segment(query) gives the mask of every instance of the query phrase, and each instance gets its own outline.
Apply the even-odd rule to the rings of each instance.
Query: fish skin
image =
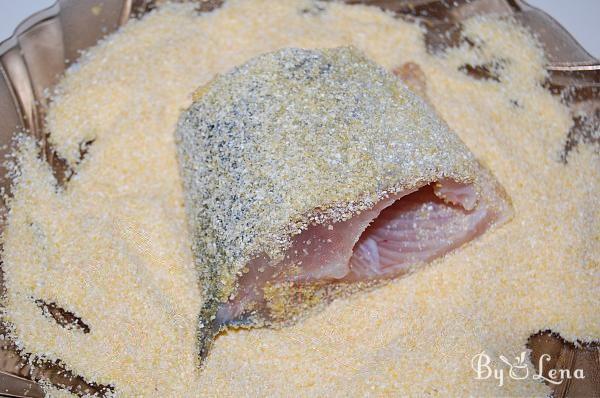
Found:
[[[486,207],[493,216],[485,229],[500,224],[510,218],[510,200],[490,172],[483,168],[462,142],[421,98],[414,94],[392,74],[370,61],[352,47],[321,50],[286,49],[257,57],[225,74],[215,78],[196,92],[193,104],[181,115],[176,132],[178,155],[184,187],[187,216],[193,238],[193,251],[205,299],[199,318],[198,338],[201,361],[207,356],[215,336],[226,327],[251,327],[271,325],[297,319],[298,312],[290,311],[289,319],[276,319],[260,309],[239,317],[219,319],[218,312],[236,299],[240,280],[251,261],[261,257],[273,264],[282,261],[297,235],[311,226],[341,223],[372,207],[391,195],[412,191],[442,181],[473,187],[479,204]],[[344,292],[353,292],[374,284],[347,283],[333,284],[320,284],[316,296],[321,303]],[[438,188],[435,194],[452,203],[451,193]]]

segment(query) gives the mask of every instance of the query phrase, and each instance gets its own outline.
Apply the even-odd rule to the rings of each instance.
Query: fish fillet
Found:
[[[199,322],[200,352],[204,358],[216,333],[228,327],[283,324],[296,319],[310,309],[337,296],[398,277],[453,250],[510,218],[511,208],[502,187],[428,105],[391,74],[351,48],[319,50],[285,49],[258,57],[201,87],[194,95],[194,103],[181,115],[176,134],[181,173],[184,181],[186,208],[193,239],[193,250],[205,296]]]

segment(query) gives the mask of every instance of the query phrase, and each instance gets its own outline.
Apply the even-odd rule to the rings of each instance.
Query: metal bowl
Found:
[[[65,162],[59,158],[48,143],[44,120],[48,105],[47,90],[57,83],[67,67],[77,59],[82,51],[96,44],[98,40],[117,29],[132,17],[143,14],[154,8],[160,0],[59,0],[53,6],[33,15],[20,24],[11,37],[0,44],[0,156],[10,155],[13,136],[22,130],[43,142],[43,156],[52,167],[59,180],[65,175]],[[474,15],[493,13],[511,15],[537,34],[548,59],[546,88],[556,95],[560,95],[572,111],[575,126],[565,137],[563,161],[567,161],[567,153],[577,145],[600,145],[591,132],[598,129],[600,117],[600,62],[584,50],[566,30],[547,14],[518,0],[347,0],[346,3],[374,5],[411,18],[420,18],[428,29],[426,40],[429,51],[436,51],[458,43],[461,21]],[[101,393],[112,388],[89,383],[65,370],[61,363],[44,363],[33,368],[10,340],[0,340],[0,395],[19,397],[44,397],[43,389],[32,380],[45,379],[56,385],[68,386],[70,390],[80,396],[86,393]],[[552,355],[552,367],[560,369],[584,368],[587,379],[566,381],[554,388],[554,397],[600,396],[600,347],[596,344],[583,345],[576,342],[567,342],[549,331],[542,331],[529,339],[528,347],[532,350],[533,364],[543,352]],[[224,0],[197,1],[199,11],[209,11],[220,6]],[[10,195],[10,179],[5,176],[7,170],[0,164],[0,187]],[[0,199],[0,229],[4,225],[7,208],[5,201]],[[0,293],[2,293],[2,271],[0,267]]]

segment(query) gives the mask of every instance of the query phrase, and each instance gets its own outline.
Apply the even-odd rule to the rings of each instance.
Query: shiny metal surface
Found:
[[[0,44],[0,157],[10,153],[12,139],[17,132],[24,132],[40,139],[44,144],[43,155],[52,166],[60,182],[67,172],[65,164],[55,153],[46,140],[47,132],[44,127],[44,119],[48,105],[47,90],[56,84],[67,67],[77,59],[81,51],[93,45],[107,34],[113,32],[134,15],[149,12],[160,0],[58,0],[55,5],[32,16],[19,25],[12,37]],[[458,42],[461,21],[473,15],[492,13],[512,15],[537,34],[549,60],[546,87],[556,95],[561,95],[573,112],[575,126],[565,139],[563,161],[567,162],[567,154],[575,145],[596,145],[600,144],[588,131],[600,121],[600,62],[585,51],[566,30],[548,15],[520,0],[347,0],[347,3],[358,3],[374,5],[413,18],[420,18],[428,28],[426,42],[430,51],[437,51]],[[79,395],[110,390],[111,386],[100,386],[64,371],[62,363],[45,363],[32,367],[26,356],[19,355],[17,348],[9,340],[2,340],[0,351],[0,395],[19,397],[43,397],[43,390],[30,380],[45,379],[56,385],[67,385],[71,391]],[[528,344],[534,359],[543,353],[552,354],[555,368],[568,368],[583,367],[591,377],[556,386],[554,392],[555,397],[577,397],[600,396],[600,348],[594,344],[585,345],[569,343],[550,333],[542,333],[531,337]],[[209,11],[221,5],[223,0],[197,1],[199,11]],[[10,191],[10,180],[5,177],[6,169],[0,164],[0,188]],[[2,198],[0,205],[0,229],[3,224],[7,206]],[[0,293],[2,288],[0,268]],[[581,112],[588,117],[581,118]]]

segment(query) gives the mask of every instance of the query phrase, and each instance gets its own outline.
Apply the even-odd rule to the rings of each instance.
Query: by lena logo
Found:
[[[550,355],[546,354],[540,355],[538,366],[538,372],[532,372],[526,361],[526,352],[524,351],[512,361],[507,358],[503,355],[499,355],[499,360],[508,367],[508,374],[507,376],[505,367],[494,367],[490,356],[484,350],[480,353],[474,355],[471,361],[471,365],[476,374],[475,379],[479,380],[483,380],[492,378],[497,380],[500,387],[503,386],[507,377],[514,380],[523,380],[531,377],[534,380],[544,381],[556,385],[560,384],[567,379],[584,379],[583,369],[576,369],[572,371],[569,369],[550,369],[545,377],[545,366],[551,359]]]

